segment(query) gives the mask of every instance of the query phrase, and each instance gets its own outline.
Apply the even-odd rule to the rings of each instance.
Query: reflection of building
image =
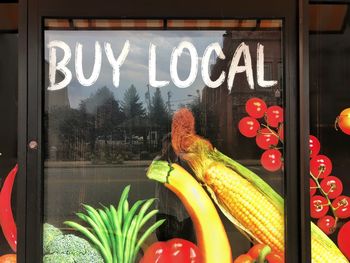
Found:
[[[57,158],[57,147],[60,143],[59,134],[51,130],[55,125],[53,124],[56,120],[49,118],[48,114],[52,112],[53,109],[58,108],[70,108],[70,105],[68,95],[68,87],[59,90],[53,91],[47,91],[47,88],[49,85],[48,73],[49,69],[49,63],[45,60],[45,71],[44,92],[45,96],[44,101],[45,105],[44,109],[47,123],[47,131],[45,140],[47,141],[46,145],[48,145],[50,149],[46,149],[46,153],[48,153],[50,158],[54,160]],[[58,71],[56,75],[56,81],[58,82],[63,81],[64,77],[62,73]]]
[[[282,32],[278,30],[260,31],[227,31],[223,36],[223,51],[226,57],[226,60],[217,59],[211,70],[211,79],[214,80],[218,78],[223,70],[228,73],[232,58],[235,51],[239,44],[243,41],[249,46],[252,62],[255,86],[254,90],[250,89],[247,81],[245,72],[236,74],[231,94],[229,94],[226,80],[219,88],[214,88],[204,87],[202,95],[202,99],[207,118],[206,123],[210,126],[215,128],[210,137],[218,148],[224,152],[238,158],[245,159],[256,158],[255,154],[257,150],[256,146],[252,147],[252,140],[246,141],[238,132],[238,123],[241,118],[246,115],[245,110],[245,102],[251,97],[258,97],[264,99],[268,105],[279,104],[283,101],[281,92],[282,84],[282,52],[281,48],[282,44]],[[264,58],[265,80],[278,80],[278,84],[270,88],[263,88],[258,86],[256,72],[256,51],[258,42],[264,45]],[[239,64],[242,65],[242,59]]]

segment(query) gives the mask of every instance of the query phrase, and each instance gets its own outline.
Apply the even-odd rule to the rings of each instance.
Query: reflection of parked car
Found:
[[[133,134],[132,139],[132,144],[142,144],[143,142],[143,137],[139,136],[134,136]]]

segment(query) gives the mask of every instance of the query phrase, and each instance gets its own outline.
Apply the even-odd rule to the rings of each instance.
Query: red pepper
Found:
[[[11,205],[11,195],[14,182],[18,169],[18,165],[16,165],[10,172],[6,178],[1,191],[0,196],[0,221],[3,233],[8,243],[14,252],[16,252],[17,242],[17,231],[16,226],[13,215]]]
[[[284,256],[272,250],[272,252],[270,247],[264,244],[256,244],[249,250],[247,254],[240,255],[239,257],[235,259],[234,263],[260,263],[264,262],[273,263],[284,263]]]
[[[248,254],[243,254],[241,255],[234,260],[234,263],[253,263],[256,261]]]
[[[165,242],[157,242],[151,245],[147,250],[140,262],[141,263],[202,263],[202,259],[200,251],[196,245],[189,241],[183,239],[175,238]]]

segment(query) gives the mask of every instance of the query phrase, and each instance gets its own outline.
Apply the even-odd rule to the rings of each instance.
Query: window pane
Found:
[[[310,31],[310,107],[310,157],[310,210],[312,222],[318,226],[336,245],[334,249],[324,254],[319,258],[320,262],[348,262],[343,255],[350,259],[350,249],[349,234],[350,224],[349,220],[350,214],[349,206],[350,182],[347,167],[350,156],[349,149],[350,145],[349,114],[350,103],[349,88],[350,82],[349,73],[349,52],[350,38],[349,18],[346,14],[348,9],[347,4],[331,5],[320,4],[318,5],[310,5]],[[319,254],[316,239],[316,227],[312,233],[312,259],[316,258]]]
[[[227,262],[246,252],[256,243],[267,244],[277,253],[284,254],[283,176],[283,55],[282,22],[277,20],[59,20],[51,19],[46,21],[45,40],[45,135],[45,181],[44,236],[53,228],[59,236],[73,234],[94,243],[90,236],[94,236],[99,243],[97,250],[87,261],[102,259],[107,262],[118,258],[118,262],[139,262],[143,256],[145,262],[155,262],[155,249],[163,246],[155,242],[180,238],[179,242],[193,248],[197,257],[205,257],[212,262]],[[57,256],[52,247],[54,241],[44,243],[44,261]],[[143,225],[144,215],[141,200],[152,200],[148,209],[150,220]],[[190,256],[184,247],[177,252],[185,258]],[[79,227],[77,223],[91,231],[91,235]],[[126,201],[121,197],[130,188]],[[65,257],[74,257],[65,251]],[[136,244],[143,241],[139,250]],[[145,232],[151,235],[141,238]]]

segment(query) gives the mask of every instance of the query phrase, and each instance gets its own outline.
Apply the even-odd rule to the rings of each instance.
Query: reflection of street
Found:
[[[106,205],[113,204],[117,204],[120,194],[125,186],[131,184],[130,203],[140,199],[151,198],[155,196],[155,183],[146,177],[147,168],[152,161],[127,161],[120,165],[91,165],[90,162],[50,162],[45,164],[45,215],[47,221],[61,223],[68,218],[73,217],[75,212],[80,211],[82,203],[90,204],[98,207],[100,203]],[[281,186],[282,174],[267,174],[252,163],[248,167],[253,170],[265,179],[271,185],[276,189]]]
[[[50,168],[45,168],[45,220],[51,222],[55,222],[60,225],[64,221],[70,218],[74,217],[74,213],[81,210],[81,204],[86,203],[97,207],[100,203],[105,205],[116,204],[123,189],[126,185],[131,184],[130,198],[130,202],[136,201],[134,200],[154,197],[155,193],[155,183],[147,179],[146,174],[146,170],[149,165],[144,162],[134,162],[133,166],[129,163],[117,166],[87,166],[75,165],[73,161],[69,166],[68,162],[54,167],[50,165]]]

